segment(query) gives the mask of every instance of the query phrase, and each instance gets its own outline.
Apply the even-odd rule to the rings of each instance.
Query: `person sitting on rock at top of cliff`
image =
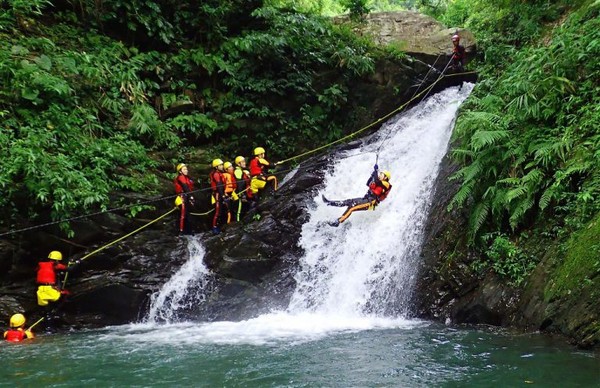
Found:
[[[180,213],[176,223],[176,227],[179,234],[186,235],[192,234],[190,217],[189,217],[191,210],[194,205],[195,198],[192,194],[194,191],[194,183],[187,173],[189,173],[187,165],[183,163],[181,163],[176,166],[177,175],[174,181],[174,185],[175,191],[178,196],[175,203],[180,208]]]
[[[466,56],[466,52],[464,47],[460,43],[460,37],[458,34],[454,34],[451,38],[453,46],[449,68],[451,72],[458,73],[464,72],[464,61]]]
[[[51,251],[49,254],[47,259],[42,259],[38,264],[36,281],[38,285],[37,296],[38,306],[48,306],[50,302],[56,302],[60,299],[62,295],[69,295],[69,292],[61,288],[61,277],[64,272],[72,270],[76,266],[72,265],[68,266],[59,262],[63,259],[62,253],[58,251]],[[74,264],[79,264],[79,261],[75,261]]]
[[[392,188],[392,186],[389,182],[391,175],[389,171],[378,172],[378,164],[375,164],[373,172],[366,184],[370,188],[363,198],[357,198],[335,201],[331,201],[323,196],[322,198],[329,206],[337,206],[341,207],[346,206],[348,207],[341,217],[329,224],[336,227],[343,222],[355,211],[374,210],[377,205],[386,198]]]
[[[250,185],[253,196],[259,199],[259,192],[263,190],[266,187],[267,183],[271,183],[272,188],[275,193],[278,189],[278,183],[275,175],[268,175],[268,171],[271,165],[265,158],[266,150],[262,147],[256,147],[254,150],[254,157],[249,164],[249,170],[251,178],[251,185]]]
[[[9,323],[10,328],[4,332],[4,340],[11,342],[20,342],[26,339],[33,339],[35,336],[31,330],[26,330],[25,327],[26,317],[22,314],[18,313],[11,316]]]

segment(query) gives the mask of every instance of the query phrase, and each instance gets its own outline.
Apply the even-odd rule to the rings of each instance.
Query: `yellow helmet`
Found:
[[[265,149],[262,147],[256,147],[254,150],[254,154],[255,156],[265,153]]]
[[[18,313],[11,316],[10,321],[10,327],[19,327],[25,324],[26,320],[23,314]]]
[[[383,171],[383,173],[387,179],[389,181],[391,178],[391,173],[388,171]]]
[[[226,170],[231,167],[232,167],[232,163],[230,162],[225,162],[224,165],[224,169]]]
[[[236,165],[240,165],[241,162],[246,160],[245,159],[243,156],[237,156],[234,161]]]
[[[63,257],[61,252],[57,251],[51,251],[48,256],[49,259],[60,261]]]
[[[176,168],[176,171],[179,172],[180,172],[180,170],[184,167],[186,167],[186,164],[182,163],[179,163]]]
[[[219,165],[223,164],[223,161],[220,159],[214,159],[212,162],[212,167],[215,168]]]
[[[178,196],[176,197],[174,202],[176,207],[178,207],[182,205],[183,201],[182,197],[180,196]]]

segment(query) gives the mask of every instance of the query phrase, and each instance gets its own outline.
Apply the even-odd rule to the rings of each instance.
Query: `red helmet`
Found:
[[[460,41],[460,38],[458,34],[454,34],[456,35],[453,35],[451,39],[452,39],[453,43],[455,40],[456,42]]]

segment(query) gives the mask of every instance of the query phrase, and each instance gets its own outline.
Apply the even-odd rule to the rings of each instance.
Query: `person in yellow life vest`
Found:
[[[391,173],[387,171],[379,172],[377,163],[375,164],[373,173],[372,174],[367,182],[369,189],[363,198],[355,198],[337,201],[328,200],[324,195],[322,198],[329,206],[347,206],[346,210],[340,218],[328,224],[336,227],[343,222],[355,211],[374,210],[377,205],[387,197],[392,187],[389,181],[391,177]]]
[[[23,314],[18,313],[11,316],[9,323],[10,328],[4,332],[4,340],[11,342],[18,342],[22,341],[26,339],[32,339],[36,336],[29,330],[25,330],[25,324],[26,320]]]
[[[238,203],[238,197],[236,191],[237,187],[236,180],[234,174],[234,168],[231,162],[226,162],[222,165],[224,170],[223,175],[225,187],[224,188],[224,200],[225,210],[227,213],[227,223],[230,223],[237,207]]]
[[[239,197],[238,206],[236,210],[236,221],[240,221],[245,214],[252,208],[253,208],[255,203],[253,194],[251,188],[251,180],[250,173],[246,168],[246,159],[242,156],[237,156],[235,159],[236,168],[235,166],[234,174],[236,181],[237,190],[236,191]]]
[[[51,302],[57,302],[61,297],[61,295],[66,295],[70,294],[67,290],[63,290],[60,283],[62,274],[74,268],[74,266],[67,266],[59,262],[63,259],[62,253],[58,251],[51,251],[49,254],[47,259],[42,259],[38,264],[36,283],[38,284],[37,295],[38,306],[46,306]],[[74,264],[80,264],[77,260]]]
[[[254,150],[254,158],[250,161],[249,168],[251,179],[251,188],[252,194],[258,197],[260,191],[266,187],[267,183],[271,183],[274,192],[276,192],[278,188],[278,184],[276,176],[272,175],[268,175],[268,171],[271,165],[265,158],[265,149],[262,147],[256,147]]]
[[[212,169],[209,176],[212,193],[211,200],[215,210],[212,222],[212,232],[215,234],[219,234],[222,223],[224,218],[223,214],[227,214],[223,210],[224,204],[225,187],[224,164],[222,160],[217,158],[212,161]]]

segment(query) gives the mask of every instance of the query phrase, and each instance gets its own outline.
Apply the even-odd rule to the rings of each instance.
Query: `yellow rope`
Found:
[[[165,217],[175,211],[177,208],[175,207],[166,213],[144,225],[129,233],[97,249],[82,257],[79,261],[82,261],[99,252],[121,241],[134,234]],[[68,278],[68,271],[63,280],[62,287],[64,288]]]
[[[46,318],[44,317],[41,318],[30,326],[27,330],[28,331],[32,330],[32,328],[39,324],[41,322]]]
[[[447,75],[440,77],[434,82],[426,88],[402,105],[384,116],[356,131],[339,139],[324,145],[292,157],[277,162],[276,165],[282,164],[301,157],[308,155],[349,139],[361,133],[367,129],[377,124],[395,114],[416,99],[421,97],[425,93],[431,89],[442,79],[446,77],[469,74],[474,74],[477,72],[465,72],[467,73],[462,73]]]

